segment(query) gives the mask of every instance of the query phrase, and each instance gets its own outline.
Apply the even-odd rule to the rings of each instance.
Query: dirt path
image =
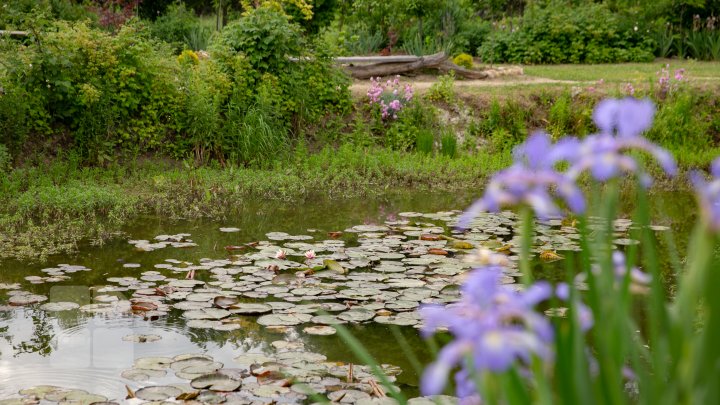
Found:
[[[514,75],[512,76],[503,76],[495,78],[482,80],[464,80],[458,79],[454,82],[456,87],[474,88],[491,87],[512,86],[522,84],[576,84],[581,82],[564,80],[558,80],[521,75]],[[431,87],[437,80],[437,76],[425,75],[421,75],[413,77],[403,77],[402,82],[412,84],[416,91],[424,91]],[[369,85],[369,80],[353,80],[353,84],[349,87],[354,96],[362,96],[367,92]]]

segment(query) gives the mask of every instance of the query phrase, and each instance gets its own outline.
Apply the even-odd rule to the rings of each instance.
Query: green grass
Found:
[[[100,242],[115,235],[125,222],[141,214],[159,214],[167,218],[220,218],[229,214],[238,201],[247,198],[270,199],[292,201],[316,195],[338,198],[376,194],[411,187],[415,190],[426,190],[454,192],[480,186],[489,174],[509,164],[511,155],[507,152],[490,154],[463,155],[451,158],[438,154],[405,153],[380,148],[364,149],[347,145],[337,149],[327,148],[309,155],[301,146],[294,156],[272,168],[264,169],[204,166],[196,168],[177,162],[157,160],[119,163],[107,168],[85,168],[66,160],[58,160],[42,167],[20,168],[0,176],[0,257],[40,259],[52,254],[73,251],[82,239]]]
[[[660,59],[654,62],[645,63],[604,64],[584,65],[546,65],[524,66],[524,72],[526,76],[556,80],[563,80],[589,82],[601,80],[608,82],[643,82],[656,77],[656,73],[666,64],[670,64],[671,70],[683,68],[687,71],[689,79],[720,80],[720,62],[705,62],[690,60]]]

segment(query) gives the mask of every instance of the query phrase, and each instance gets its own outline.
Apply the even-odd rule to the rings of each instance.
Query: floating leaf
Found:
[[[45,301],[48,299],[46,296],[33,294],[25,292],[22,294],[18,294],[11,296],[8,300],[8,304],[12,306],[22,306],[29,305]]]
[[[126,370],[121,373],[121,377],[132,381],[141,382],[150,380],[152,378],[158,378],[163,377],[167,374],[165,370],[154,370],[146,369],[135,368]]]
[[[41,309],[45,311],[53,312],[71,310],[77,309],[81,306],[79,304],[72,302],[50,302],[52,303],[47,303],[40,306],[40,310]]]
[[[336,261],[331,259],[327,259],[323,260],[323,265],[328,268],[328,269],[342,274],[346,274],[347,270]]]
[[[428,249],[428,254],[437,255],[446,256],[450,253],[449,252],[443,249],[437,248],[430,248],[432,249]]]
[[[220,308],[226,309],[231,306],[237,304],[239,301],[237,297],[221,296],[216,296],[213,301],[214,305]]]
[[[123,341],[138,343],[146,343],[153,342],[161,340],[161,336],[152,334],[148,335],[138,334],[130,334],[132,335],[127,335],[122,338]]]
[[[260,316],[257,321],[258,324],[265,326],[292,326],[297,325],[308,322],[312,319],[312,315],[299,313],[297,314],[273,314]]]
[[[316,335],[325,336],[332,335],[336,334],[336,330],[333,328],[329,326],[308,326],[303,329],[303,332],[312,335]]]
[[[139,389],[135,392],[135,396],[140,399],[148,401],[161,401],[169,399],[174,398],[179,395],[182,394],[182,390],[176,387],[172,386],[153,386]]]
[[[555,252],[551,250],[545,250],[541,252],[539,256],[542,260],[547,261],[555,261],[563,259],[563,257]]]
[[[214,373],[198,377],[192,380],[190,384],[193,388],[200,389],[210,389],[216,391],[224,391],[222,392],[234,391],[241,387],[241,382],[233,379],[226,375],[219,373]]]
[[[270,305],[257,303],[239,303],[230,307],[229,312],[233,314],[248,315],[258,315],[270,313],[273,309]]]

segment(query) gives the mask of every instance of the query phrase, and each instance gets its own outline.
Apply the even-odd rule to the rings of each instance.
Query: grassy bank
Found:
[[[0,253],[1,257],[41,258],[54,253],[73,251],[82,239],[88,238],[99,243],[114,235],[126,221],[141,214],[157,214],[169,218],[221,218],[231,212],[237,201],[246,198],[261,198],[293,201],[316,195],[338,198],[379,193],[389,190],[411,187],[416,190],[441,191],[451,192],[480,185],[486,175],[506,165],[509,160],[509,153],[490,155],[482,153],[455,158],[392,151],[385,149],[364,149],[347,146],[336,149],[325,149],[313,154],[299,151],[290,159],[269,169],[254,169],[212,166],[194,167],[179,162],[153,159],[115,164],[106,168],[87,168],[66,160],[57,160],[46,166],[17,169],[2,177],[2,210],[0,214]]]

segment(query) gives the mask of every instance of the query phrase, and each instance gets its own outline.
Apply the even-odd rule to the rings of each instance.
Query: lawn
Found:
[[[579,81],[588,82],[602,80],[606,82],[640,82],[656,77],[656,73],[668,63],[671,70],[680,69],[685,69],[689,79],[720,80],[720,62],[703,62],[691,60],[659,59],[654,62],[648,63],[596,64],[592,65],[547,65],[525,66],[524,71],[526,76],[546,79]]]

